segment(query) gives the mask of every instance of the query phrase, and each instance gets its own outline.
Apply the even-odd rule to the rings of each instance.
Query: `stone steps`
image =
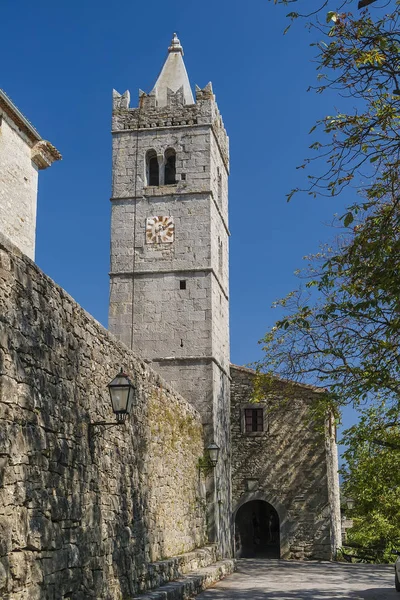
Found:
[[[156,589],[187,574],[209,566],[218,561],[217,552],[217,547],[213,544],[179,555],[155,562],[144,565],[143,572],[140,576],[138,573],[135,589],[137,594],[144,594],[149,591]]]
[[[235,561],[232,559],[224,559],[206,567],[200,568],[187,574],[156,589],[143,595],[136,596],[131,600],[189,600],[204,590],[233,572],[235,569]]]

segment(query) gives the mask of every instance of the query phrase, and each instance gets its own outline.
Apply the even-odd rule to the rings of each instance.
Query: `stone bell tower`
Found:
[[[229,555],[231,546],[229,403],[229,377],[228,200],[229,150],[227,136],[210,82],[203,90],[196,86],[196,99],[194,99],[184,63],[182,46],[175,33],[165,63],[153,89],[149,94],[139,91],[139,107],[129,108],[130,94],[113,92],[113,157],[112,212],[109,329],[125,344],[136,350],[202,414],[206,445],[214,441],[221,449],[218,464],[208,483],[210,537],[218,541],[222,554]]]

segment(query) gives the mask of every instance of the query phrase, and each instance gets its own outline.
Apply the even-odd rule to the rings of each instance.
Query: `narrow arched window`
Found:
[[[174,184],[176,183],[176,155],[175,150],[171,149],[167,149],[165,153],[165,164],[164,181],[165,185]]]
[[[222,175],[220,171],[219,167],[217,168],[218,186],[218,201],[221,206],[222,203]]]
[[[152,186],[159,186],[159,167],[157,155],[154,149],[147,152],[146,159],[147,185]]]

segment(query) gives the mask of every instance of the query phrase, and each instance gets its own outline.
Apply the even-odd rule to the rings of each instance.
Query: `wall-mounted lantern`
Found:
[[[353,510],[355,506],[355,502],[353,498],[346,498],[346,505],[349,511]]]
[[[208,471],[215,468],[217,464],[220,450],[219,446],[213,442],[206,448],[206,456],[199,460],[199,467],[201,470]]]
[[[136,388],[122,368],[118,374],[108,385],[113,412],[116,416],[116,422],[111,422],[99,421],[97,422],[89,423],[88,429],[89,445],[94,437],[94,427],[122,425],[131,412],[136,396]]]
[[[128,376],[121,367],[121,369],[117,376],[108,384],[113,412],[115,413],[118,424],[119,423],[124,421],[130,413],[132,408],[135,394],[135,388]]]
[[[218,445],[214,443],[211,443],[207,448],[209,459],[210,467],[211,465],[214,469],[216,467],[218,460],[220,449]]]

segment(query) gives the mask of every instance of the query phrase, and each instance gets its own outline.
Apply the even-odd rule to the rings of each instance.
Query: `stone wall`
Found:
[[[47,277],[25,256],[1,237],[0,242],[0,597],[6,600],[23,600],[70,598],[76,600],[90,598],[114,599],[127,598],[147,586],[149,563],[189,551],[204,544],[206,532],[203,487],[199,479],[198,460],[203,454],[202,427],[198,413],[140,359],[120,343]],[[114,421],[106,385],[115,375],[122,364],[137,384],[137,404],[128,423],[118,427],[98,426],[89,443],[88,424],[98,421]]]
[[[318,423],[311,417],[310,408],[316,395],[324,391],[309,386],[274,381],[272,390],[258,404],[253,402],[254,371],[241,367],[231,366],[232,489],[234,514],[246,503],[256,499],[270,503],[278,513],[280,524],[280,558],[309,559],[330,559],[340,543],[340,519],[337,465],[337,453],[333,428],[324,429],[324,424]],[[248,433],[244,432],[243,412],[246,407],[264,408],[264,431],[259,433]],[[240,547],[240,541],[236,537],[236,542]]]
[[[12,122],[0,104],[0,232],[6,236],[31,258],[34,258],[35,243],[38,173],[37,169],[32,161],[31,154],[32,141]]]

